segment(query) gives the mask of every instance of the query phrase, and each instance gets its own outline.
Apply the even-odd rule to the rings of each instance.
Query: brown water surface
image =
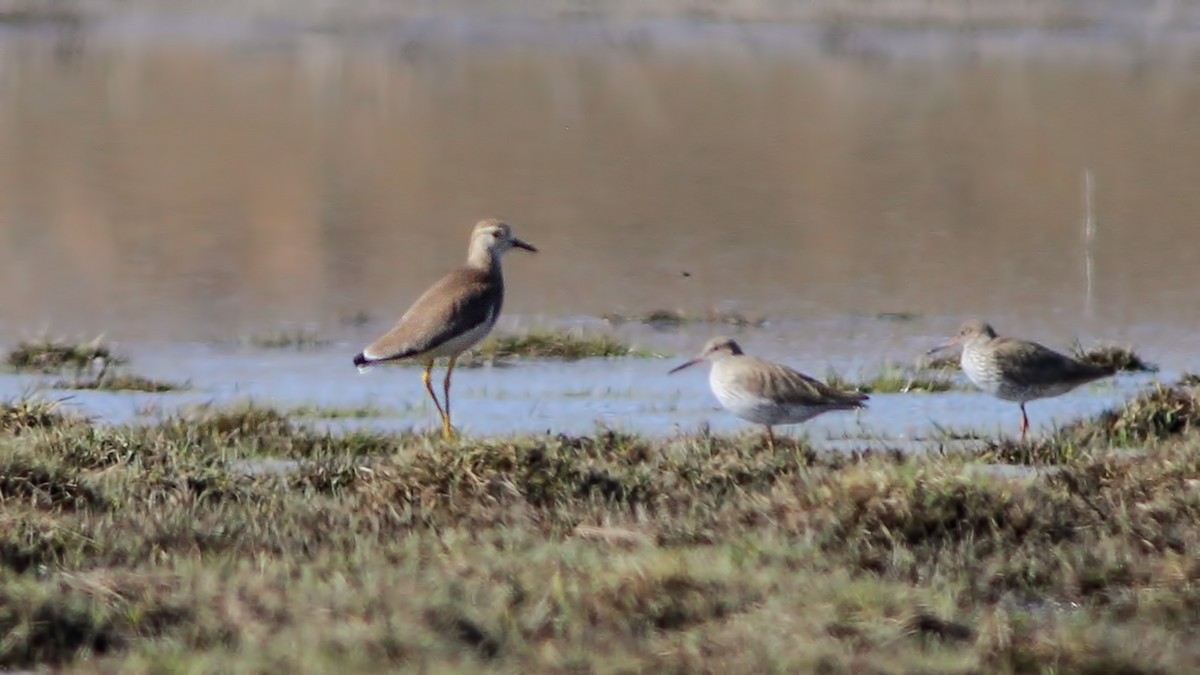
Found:
[[[303,32],[220,39],[187,34],[76,36],[70,43],[34,31],[0,38],[0,318],[3,335],[104,333],[123,340],[206,340],[301,324],[336,331],[344,318],[365,310],[382,328],[433,279],[463,258],[468,228],[480,217],[502,215],[544,253],[507,260],[510,317],[557,320],[668,307],[700,312],[715,305],[801,324],[894,310],[934,317],[917,332],[940,335],[965,314],[984,313],[1010,329],[1053,341],[1079,336],[1150,342],[1179,357],[1195,351],[1200,305],[1195,296],[1200,246],[1200,74],[1196,58],[1115,51],[895,58],[818,49],[798,39],[750,40],[700,32],[670,39],[477,39],[393,40]],[[1093,177],[1094,242],[1084,248],[1084,175]],[[1084,272],[1092,257],[1091,297]]]

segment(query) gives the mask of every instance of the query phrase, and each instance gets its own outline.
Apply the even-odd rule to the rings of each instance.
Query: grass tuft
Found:
[[[102,375],[71,380],[62,380],[54,384],[53,388],[62,389],[112,391],[133,391],[151,393],[163,393],[187,390],[189,385],[156,380],[134,374],[109,372]]]
[[[1107,411],[1096,419],[1079,422],[1063,429],[1060,435],[1093,444],[1098,442],[1125,446],[1141,444],[1150,441],[1160,441],[1188,433],[1200,426],[1200,402],[1195,391],[1157,384],[1119,409]]]
[[[1024,466],[1059,466],[1075,463],[1081,459],[1086,446],[1078,443],[1071,433],[1059,433],[1044,437],[1028,438],[1023,441],[1011,438],[991,439],[987,440],[976,459],[985,463],[1006,464]]]
[[[1114,373],[1121,372],[1158,372],[1158,366],[1144,360],[1130,348],[1108,345],[1089,348],[1085,348],[1077,342],[1072,349],[1074,357],[1081,362],[1099,367]]]
[[[115,354],[109,346],[102,343],[98,339],[87,343],[72,343],[47,339],[39,341],[30,341],[22,342],[8,353],[6,360],[7,364],[18,372],[34,372],[50,374],[59,373],[65,370],[73,370],[76,374],[91,373],[96,364],[100,363],[100,374],[106,372],[109,367],[127,364],[127,359]]]
[[[1176,386],[1193,388],[1200,387],[1200,374],[1188,373],[1184,373],[1180,378]]]
[[[500,360],[519,358],[577,360],[588,358],[612,358],[625,357],[654,358],[656,354],[630,346],[609,335],[585,335],[572,332],[536,331],[520,335],[499,336],[489,339],[476,350],[478,356],[485,359]]]
[[[369,405],[354,407],[347,407],[304,405],[286,410],[283,415],[288,418],[329,419],[363,419],[387,417],[395,413],[389,410]]]
[[[1169,440],[1188,434],[1200,427],[1200,401],[1191,390],[1157,386],[1116,409],[1106,411],[1096,418],[1072,423],[1047,436],[1029,438],[1024,441],[1007,438],[986,441],[977,459],[985,462],[1021,465],[1066,465],[1076,463],[1086,456],[1090,448],[1107,449],[1113,446],[1128,447]]]
[[[953,390],[956,386],[952,379],[944,376],[925,374],[894,365],[887,365],[873,376],[864,380],[850,381],[835,373],[829,373],[826,378],[826,383],[838,389],[849,390],[870,394],[899,393],[935,393]]]
[[[68,467],[52,463],[43,462],[24,454],[0,458],[0,504],[17,504],[29,508],[56,510],[60,509],[73,510],[89,507],[99,509],[106,508],[106,501],[100,493],[90,486]]]
[[[656,309],[640,315],[628,315],[613,313],[603,315],[603,319],[612,324],[639,323],[662,329],[676,328],[688,325],[707,324],[718,324],[741,328],[754,328],[764,326],[768,320],[763,317],[751,317],[735,311],[712,308],[706,312],[698,314],[689,313],[682,310]]]
[[[245,339],[244,343],[252,347],[260,349],[281,350],[291,349],[296,350],[312,350],[324,348],[330,344],[330,340],[322,337],[314,330],[303,328],[291,328],[260,334],[252,335]]]
[[[16,435],[28,430],[53,428],[79,421],[59,411],[59,403],[37,399],[24,398],[0,404],[0,432]]]

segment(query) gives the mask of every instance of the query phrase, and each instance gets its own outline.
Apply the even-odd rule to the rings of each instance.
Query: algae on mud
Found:
[[[197,410],[138,427],[99,427],[44,401],[12,401],[0,408],[0,630],[5,635],[0,661],[4,668],[83,668],[105,672],[214,668],[300,672],[407,667],[532,671],[618,667],[634,670],[1024,672],[1051,666],[1069,671],[1117,667],[1133,672],[1183,671],[1200,667],[1200,652],[1187,637],[1200,627],[1200,567],[1192,562],[1200,541],[1200,438],[1191,424],[1163,425],[1162,419],[1192,414],[1187,391],[1165,389],[1100,420],[1105,429],[1123,425],[1122,439],[1145,439],[1140,456],[1107,452],[1107,435],[1080,436],[1080,454],[1048,476],[1008,479],[967,471],[977,459],[967,454],[908,456],[892,451],[821,455],[794,440],[767,454],[757,436],[682,436],[664,441],[606,431],[590,437],[551,436],[446,442],[430,435],[328,434],[260,406]],[[236,464],[263,456],[305,459],[291,473],[244,475]]]

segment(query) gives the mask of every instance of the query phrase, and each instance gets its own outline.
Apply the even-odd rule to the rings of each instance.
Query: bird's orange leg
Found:
[[[448,368],[445,377],[443,385],[444,395],[445,413],[443,417],[443,431],[444,437],[448,439],[453,438],[454,432],[451,422],[450,413],[450,398],[451,376],[456,362],[457,356],[452,356],[449,360]]]
[[[448,426],[446,414],[436,396],[433,389],[431,379],[431,373],[434,363],[431,361],[427,363],[422,378],[424,385],[430,397],[433,401],[438,412],[439,416],[443,423],[443,430]]]

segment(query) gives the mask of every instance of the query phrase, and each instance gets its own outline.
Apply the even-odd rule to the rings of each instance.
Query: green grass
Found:
[[[611,358],[624,357],[653,358],[659,355],[636,348],[606,334],[585,334],[574,332],[534,331],[525,334],[500,336],[490,338],[474,351],[477,358],[494,361],[528,358],[537,359],[578,360],[586,358]]]
[[[606,314],[601,318],[615,325],[627,323],[641,323],[660,328],[673,328],[701,324],[720,324],[739,328],[760,327],[767,323],[767,319],[760,317],[753,317],[734,311],[713,308],[703,313],[690,313],[682,310],[666,309],[656,309],[643,314],[634,314],[630,315],[615,313]]]
[[[77,375],[92,373],[97,363],[100,363],[99,373],[103,374],[111,367],[127,364],[127,359],[114,353],[111,347],[103,343],[98,339],[88,342],[80,343],[45,338],[37,341],[23,341],[7,353],[6,362],[10,367],[19,372],[32,372],[50,374],[72,371]]]
[[[865,379],[849,380],[835,373],[829,373],[826,377],[826,383],[838,389],[851,390],[869,394],[896,393],[933,393],[949,391],[956,388],[954,381],[947,377],[936,374],[929,374],[890,364],[884,366],[874,375]]]
[[[1200,442],[1191,392],[1163,388],[1093,421],[1104,432],[1076,436],[1076,454],[1052,473],[1013,481],[970,471],[970,454],[906,456],[882,448],[852,455],[820,454],[789,438],[767,453],[758,434],[651,439],[603,430],[589,437],[545,436],[445,441],[427,434],[330,434],[309,428],[287,413],[256,405],[194,409],[142,427],[97,426],[43,400],[10,401],[0,412],[0,668],[126,672],[376,672],[402,670],[504,672],[1187,672],[1200,668],[1200,652],[1192,638],[1200,627]],[[237,467],[247,460],[272,457],[301,460],[292,472],[248,475]],[[1113,439],[1137,440],[1138,456],[1107,451]]]

